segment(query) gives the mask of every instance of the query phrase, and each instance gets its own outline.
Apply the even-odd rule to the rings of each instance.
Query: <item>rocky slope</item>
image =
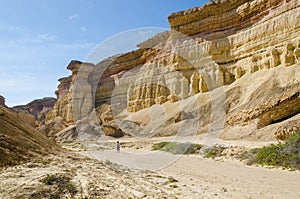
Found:
[[[228,139],[274,139],[274,133],[279,140],[300,128],[299,84],[300,78],[300,0],[231,0],[229,1],[211,1],[202,7],[192,9],[172,14],[168,18],[171,30],[160,34],[138,45],[139,49],[125,54],[109,58],[95,65],[73,60],[67,68],[73,72],[71,76],[59,80],[60,84],[56,92],[58,99],[53,111],[48,114],[46,119],[48,124],[54,125],[56,119],[62,124],[54,134],[79,120],[90,118],[87,126],[77,128],[79,132],[90,128],[94,133],[100,125],[106,127],[105,134],[114,136],[114,132],[134,135],[138,132],[144,135],[173,135],[190,126],[189,131],[200,134],[207,132],[221,131],[221,137]],[[96,114],[93,109],[101,110],[104,105],[112,111],[106,111]],[[98,122],[93,116],[98,115]],[[106,68],[105,72],[100,70]]]
[[[134,170],[109,161],[101,161],[92,159],[69,152],[55,156],[48,156],[43,162],[37,161],[15,166],[14,167],[0,168],[0,198],[79,198],[89,198],[93,199],[100,198],[110,199],[121,198],[168,198],[172,199],[179,198],[194,198],[200,195],[206,198],[214,197],[215,193],[211,190],[204,190],[196,185],[188,185],[183,181],[179,182],[172,177],[167,176],[149,171]]]
[[[0,167],[17,164],[31,160],[34,158],[51,153],[56,153],[61,150],[58,146],[28,124],[24,121],[15,113],[6,108],[0,107]]]

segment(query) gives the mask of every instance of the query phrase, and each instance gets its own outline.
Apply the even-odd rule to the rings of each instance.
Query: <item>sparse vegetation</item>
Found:
[[[255,164],[268,165],[278,167],[288,168],[292,170],[296,169],[300,170],[300,132],[298,132],[293,135],[289,137],[286,139],[284,144],[279,143],[275,145],[273,144],[269,146],[266,146],[262,148],[256,148],[242,154],[238,157],[242,160],[246,160],[247,164]]]
[[[41,158],[40,163],[44,165],[44,166],[50,164],[51,162],[51,160],[49,159],[42,159]]]
[[[88,149],[83,143],[70,141],[63,141],[65,142],[61,143],[61,146],[66,149],[72,151],[87,151]]]
[[[48,175],[39,181],[48,186],[47,187],[47,188],[40,190],[31,194],[30,198],[49,198],[58,199],[63,197],[63,195],[67,193],[74,197],[77,192],[77,190],[74,184],[70,182],[71,179],[65,175],[61,174],[57,174],[53,175],[46,174]]]
[[[222,154],[225,149],[226,148],[218,145],[217,145],[215,146],[214,146],[210,148],[209,148],[205,151],[204,152],[204,157],[206,158],[210,158],[214,159],[214,158],[223,156],[223,154]]]
[[[178,185],[174,184],[169,185],[170,188],[178,188]]]
[[[104,163],[106,165],[112,165],[113,163],[109,160],[105,160]]]
[[[169,177],[168,179],[169,183],[174,183],[179,181],[177,180],[173,177]]]
[[[153,151],[158,150],[171,153],[174,154],[182,154],[186,155],[191,154],[197,154],[203,146],[203,145],[198,144],[186,143],[168,142],[159,142],[161,143],[157,143],[153,144],[152,149]]]

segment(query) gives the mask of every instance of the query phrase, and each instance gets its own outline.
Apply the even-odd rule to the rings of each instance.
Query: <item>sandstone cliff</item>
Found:
[[[72,72],[71,76],[59,80],[60,84],[57,92],[58,100],[52,112],[48,114],[47,119],[48,124],[58,117],[65,127],[90,115],[95,107],[99,110],[105,110],[106,115],[101,113],[97,114],[102,127],[106,126],[109,130],[106,134],[113,135],[111,131],[127,133],[133,135],[137,133],[152,135],[175,135],[181,128],[195,125],[190,131],[201,133],[216,129],[222,129],[221,137],[229,139],[273,139],[274,134],[280,139],[300,128],[299,84],[300,78],[300,0],[231,0],[229,1],[211,1],[202,7],[196,8],[172,14],[168,17],[171,30],[160,34],[138,45],[139,49],[122,55],[106,59],[95,65],[72,61],[68,67]],[[100,77],[99,68],[107,68]],[[82,82],[76,85],[76,80]]]

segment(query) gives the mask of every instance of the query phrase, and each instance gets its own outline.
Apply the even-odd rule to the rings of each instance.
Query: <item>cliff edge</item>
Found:
[[[203,6],[172,14],[168,18],[171,30],[157,35],[138,45],[140,49],[104,60],[96,65],[73,60],[67,68],[73,72],[71,76],[60,79],[60,84],[56,92],[58,100],[53,109],[47,116],[48,123],[58,120],[63,124],[53,135],[67,126],[73,125],[79,120],[96,113],[100,127],[107,129],[104,133],[113,136],[123,134],[157,136],[176,135],[181,128],[196,125],[190,130],[197,134],[204,134],[217,127],[221,132],[220,137],[224,139],[236,139],[267,140],[282,139],[300,128],[299,84],[300,80],[299,68],[300,62],[300,0],[231,0],[227,1],[211,1]],[[79,91],[75,80],[84,81],[85,88]],[[93,69],[107,68],[100,78]],[[225,121],[219,121],[220,116]],[[94,124],[93,131],[97,129]]]

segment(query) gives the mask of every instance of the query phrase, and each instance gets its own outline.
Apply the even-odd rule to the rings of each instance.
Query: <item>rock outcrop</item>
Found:
[[[30,121],[29,123],[31,123],[33,127],[34,126],[38,126],[42,124],[45,120],[47,113],[51,110],[52,110],[57,100],[55,98],[49,97],[45,97],[45,98],[33,100],[33,101],[25,105],[20,105],[12,107],[11,110],[12,110],[18,113],[20,117],[21,117],[25,120]]]
[[[63,118],[64,122],[66,125],[71,124],[74,122],[72,110],[72,96],[73,98],[72,91],[73,87],[72,87],[76,79],[79,68],[81,66],[82,62],[78,61],[71,61],[67,68],[68,69],[72,71],[72,75],[68,77],[63,78],[59,79],[60,85],[59,83],[58,89],[55,93],[57,97],[57,102],[54,106],[53,110],[47,115],[46,121],[49,121],[55,119],[56,117],[60,117]]]
[[[209,109],[225,105],[226,122],[222,130],[221,137],[229,139],[272,139],[273,133],[281,137],[300,128],[296,118],[299,117],[299,86],[300,77],[299,73],[300,55],[300,0],[228,0],[226,1],[211,1],[202,7],[192,9],[172,14],[168,18],[171,30],[157,35],[138,45],[139,49],[128,53],[106,59],[95,65],[76,61],[72,61],[68,67],[72,72],[71,76],[60,79],[57,94],[58,100],[53,111],[46,116],[49,122],[60,116],[65,126],[72,125],[78,120],[85,118],[96,108],[106,104],[111,107],[113,117],[106,121],[101,119],[100,123],[107,128],[106,135],[119,135],[120,131],[133,132],[127,129],[132,127],[150,135],[154,128],[158,135],[169,135],[174,134],[176,128],[185,121],[200,124],[193,131],[200,133],[206,132],[212,125],[214,111]],[[174,108],[154,119],[150,112],[159,106],[166,111],[170,107]],[[220,88],[226,94],[225,102],[221,103],[223,95],[216,93]],[[183,103],[184,115],[181,109],[175,108]],[[98,70],[102,68],[106,68],[101,76]],[[103,118],[102,111],[98,111],[98,117]],[[197,99],[199,103],[194,105],[193,99]],[[181,116],[189,115],[188,119]],[[153,111],[159,115],[158,110]],[[107,112],[107,107],[103,111]]]
[[[37,120],[40,114],[53,108],[57,100],[56,99],[56,98],[49,97],[45,97],[45,98],[33,100],[33,101],[25,105],[20,105],[12,107],[11,109],[16,112],[24,112],[29,113],[35,116],[35,117]]]
[[[5,98],[4,97],[0,95],[0,106],[5,107],[7,107],[5,103]]]

